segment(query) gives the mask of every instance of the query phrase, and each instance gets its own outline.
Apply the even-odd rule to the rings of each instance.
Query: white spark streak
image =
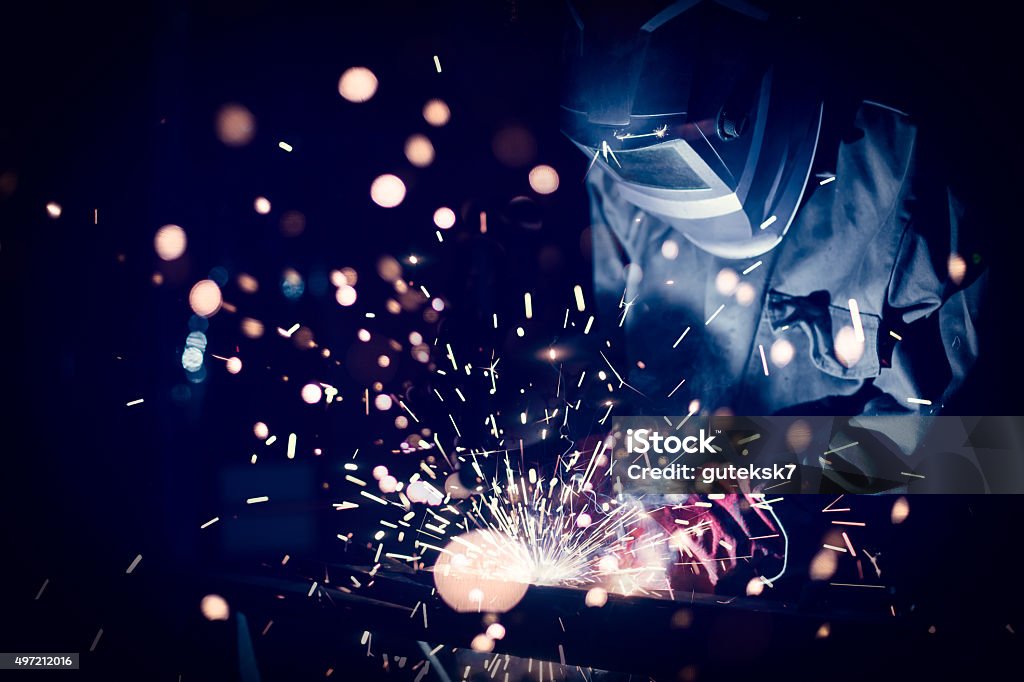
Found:
[[[762,265],[763,261],[759,260],[751,265],[749,267],[742,271],[742,275],[747,275],[751,272],[757,268]]]
[[[705,323],[705,326],[707,326],[721,313],[725,306],[725,304],[721,304],[718,308]]]
[[[865,336],[858,304],[856,299],[851,298],[848,302],[856,340],[862,344],[865,340]]]
[[[678,339],[675,342],[672,347],[675,348],[678,346],[688,333],[690,331],[691,327],[688,326],[682,333]]]

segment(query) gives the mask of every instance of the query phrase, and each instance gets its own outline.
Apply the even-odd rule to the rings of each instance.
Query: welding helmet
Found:
[[[605,3],[570,0],[564,59],[566,68],[561,111],[561,131],[599,167],[616,178],[621,197],[641,210],[665,220],[701,249],[724,258],[747,258],[766,253],[781,241],[793,221],[809,177],[821,127],[822,101],[803,78],[786,33],[768,12],[739,0],[680,0],[671,3],[634,0],[613,10]]]

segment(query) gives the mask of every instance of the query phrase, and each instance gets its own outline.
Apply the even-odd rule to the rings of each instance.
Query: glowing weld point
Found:
[[[777,216],[773,215],[767,219],[760,225],[760,229],[763,230],[769,227],[777,221]]]

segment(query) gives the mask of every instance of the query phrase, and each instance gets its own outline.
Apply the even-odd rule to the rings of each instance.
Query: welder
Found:
[[[938,413],[961,386],[978,355],[977,318],[985,274],[971,245],[971,213],[940,172],[945,142],[890,102],[855,99],[808,66],[817,57],[802,50],[802,18],[738,0],[635,1],[618,5],[572,0],[565,53],[567,67],[561,111],[563,132],[587,156],[595,291],[604,320],[626,382],[635,389],[632,413],[687,414],[689,408],[749,415]]]

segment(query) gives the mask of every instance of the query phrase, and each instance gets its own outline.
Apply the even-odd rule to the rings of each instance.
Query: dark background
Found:
[[[215,267],[252,273],[264,285],[252,306],[265,320],[319,319],[318,341],[342,350],[361,321],[329,316],[331,294],[317,296],[314,274],[351,264],[364,276],[357,311],[379,310],[385,288],[371,282],[377,256],[431,250],[436,244],[429,216],[442,203],[460,214],[453,247],[422,267],[422,276],[453,302],[452,321],[470,328],[494,312],[510,320],[521,305],[521,291],[564,292],[562,299],[536,297],[540,319],[557,327],[573,283],[587,284],[589,264],[580,240],[588,221],[582,177],[587,162],[556,131],[561,8],[557,2],[494,1],[387,4],[249,2],[7,5],[0,43],[0,282],[4,400],[0,433],[1,651],[86,651],[99,626],[106,630],[96,655],[110,671],[158,658],[150,679],[174,679],[183,669],[212,679],[231,669],[230,632],[201,623],[194,605],[209,589],[211,573],[254,561],[253,536],[198,535],[197,525],[216,515],[227,518],[231,462],[243,461],[253,420],[297,423],[330,446],[345,435],[344,421],[301,421],[292,392],[254,394],[272,373],[286,372],[302,381],[329,370],[315,358],[285,354],[287,342],[251,347],[238,382],[219,377],[189,387],[179,362],[188,327],[187,287]],[[984,310],[982,355],[974,377],[954,413],[1021,414],[1021,362],[1018,348],[1020,228],[1015,205],[1018,152],[1018,69],[1009,20],[995,3],[955,7],[870,2],[840,9],[812,2],[801,9],[815,30],[806,58],[845,88],[913,112],[922,124],[948,132],[951,163],[968,196],[986,207],[982,253],[990,268],[991,294]],[[963,615],[1002,626],[1015,545],[1004,523],[1017,509],[1013,498],[922,501],[919,531],[904,538],[905,565],[898,564],[951,620]],[[256,114],[255,141],[241,149],[226,148],[214,135],[215,111],[227,102],[241,102]],[[534,157],[515,169],[497,162],[491,146],[496,132],[514,123],[530,131],[537,145]],[[337,78],[350,65],[370,66],[382,83],[373,101],[356,107],[337,96]],[[151,250],[154,230],[170,221],[186,227],[190,247],[183,264],[162,266]],[[368,183],[382,172],[397,172],[411,189],[405,203],[388,213],[367,201]],[[321,545],[322,530],[278,518],[306,558],[342,562],[337,545]],[[403,141],[414,131],[430,135],[438,158],[429,169],[415,170],[402,156]],[[549,198],[531,194],[526,173],[534,163],[551,163],[561,174],[561,189]],[[274,285],[283,266],[309,273],[306,296],[292,304]],[[420,107],[429,97],[443,97],[454,111],[451,125],[435,131],[422,122]],[[296,239],[282,236],[278,220],[287,209],[304,213],[307,229]],[[254,195],[272,199],[273,214],[259,217],[250,209]],[[480,210],[492,217],[487,240],[471,233]],[[317,483],[330,475],[324,462],[295,474]],[[245,339],[224,332],[219,339],[224,355]],[[47,201],[63,205],[59,221],[46,217]],[[362,383],[337,373],[342,392]],[[124,569],[141,552],[144,561],[130,577]],[[518,194],[531,197],[527,207],[508,205]],[[157,269],[167,278],[160,288],[149,281]],[[50,581],[42,601],[32,599],[45,579]],[[280,139],[296,147],[290,155],[277,148]]]

